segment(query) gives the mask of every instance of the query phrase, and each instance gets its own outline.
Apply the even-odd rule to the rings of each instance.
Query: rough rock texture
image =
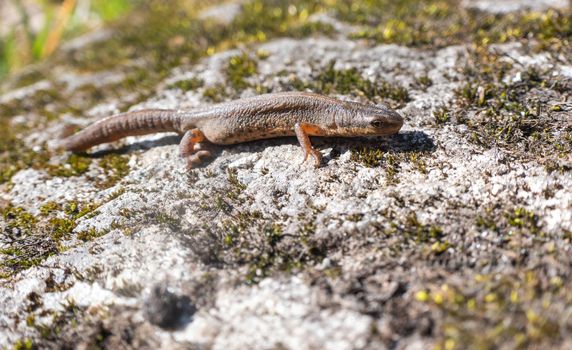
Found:
[[[20,136],[40,153],[43,147],[51,149],[70,123],[84,125],[125,108],[187,108],[263,92],[299,89],[317,90],[341,98],[391,104],[406,118],[401,134],[383,139],[317,139],[312,142],[323,154],[323,167],[315,170],[310,163],[299,165],[303,154],[294,139],[270,140],[219,148],[204,166],[187,172],[177,153],[177,135],[138,136],[94,148],[95,156],[76,159],[55,150],[44,163],[23,165],[0,189],[2,273],[0,290],[0,347],[25,346],[92,348],[321,349],[440,348],[542,346],[572,348],[572,195],[571,148],[572,108],[572,58],[569,50],[531,49],[529,41],[513,41],[477,48],[469,43],[436,48],[374,43],[355,39],[352,31],[360,29],[328,13],[310,17],[335,28],[336,35],[273,39],[235,49],[220,48],[195,61],[182,62],[152,86],[147,98],[127,94],[105,99],[82,112],[66,110]],[[120,67],[87,74],[55,66],[56,77],[21,87],[9,84],[0,99],[4,105],[62,86],[78,101],[91,86],[107,88],[128,78]],[[51,110],[48,105],[40,115],[24,110],[11,118],[11,125],[32,124]],[[26,239],[47,253],[25,265],[18,258],[28,253]],[[107,38],[92,34],[65,48],[73,51]],[[42,240],[25,230],[31,228],[56,241]],[[57,237],[67,223],[73,231]],[[487,80],[501,66],[503,74]],[[133,57],[132,66],[144,63]],[[242,76],[231,73],[238,66]]]

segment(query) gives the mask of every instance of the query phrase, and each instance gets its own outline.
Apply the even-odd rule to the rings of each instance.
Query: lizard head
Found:
[[[352,117],[346,117],[341,119],[338,124],[338,128],[344,133],[366,136],[381,136],[395,134],[400,130],[403,124],[403,117],[392,109],[384,105],[366,105],[355,102],[349,102],[348,108],[352,110],[347,115]]]

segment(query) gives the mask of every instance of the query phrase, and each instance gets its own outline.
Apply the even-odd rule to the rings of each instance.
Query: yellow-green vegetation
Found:
[[[424,91],[426,91],[429,86],[433,85],[433,81],[426,75],[421,75],[416,78],[416,84]]]
[[[84,241],[91,241],[108,233],[110,232],[105,230],[103,231],[98,231],[98,230],[94,228],[90,228],[90,229],[78,232],[76,235],[77,239]]]
[[[18,135],[17,131],[23,129],[23,127],[16,126],[12,126],[8,118],[3,118],[0,114],[0,184],[9,181],[14,174],[21,169],[30,167],[34,164],[41,163],[46,160],[41,153],[36,152],[25,146],[23,142]],[[38,159],[44,160],[39,162]]]
[[[200,79],[196,78],[192,78],[190,79],[184,80],[180,80],[168,86],[170,87],[167,88],[176,88],[184,91],[188,91],[195,90],[203,86],[204,85],[204,81]]]
[[[446,235],[441,227],[434,224],[425,224],[420,221],[415,213],[410,213],[402,220],[397,220],[390,223],[388,227],[384,229],[384,234],[388,236],[400,236],[400,246],[405,245],[422,246],[421,251],[435,255],[439,255],[443,253],[448,249],[453,246],[447,239]],[[395,249],[399,249],[396,245]]]
[[[166,227],[176,232],[181,231],[181,219],[177,217],[172,216],[162,211],[152,211],[144,215],[147,223],[154,224]],[[123,213],[123,214],[127,214],[126,218],[134,214],[133,212]]]
[[[512,155],[522,159],[538,158],[546,165],[550,165],[560,170],[565,170],[564,165],[559,165],[558,159],[565,159],[572,151],[572,126],[566,122],[567,112],[548,108],[542,101],[544,93],[550,93],[565,97],[572,88],[570,80],[555,78],[548,72],[541,72],[535,68],[530,68],[519,74],[519,79],[513,82],[506,82],[507,72],[513,67],[501,55],[485,47],[476,47],[469,52],[469,63],[465,69],[466,83],[456,91],[457,99],[451,110],[443,109],[436,112],[436,120],[445,122],[449,120],[449,115],[454,115],[455,122],[466,124],[471,132],[470,140],[484,148],[501,147],[510,151]],[[468,119],[467,114],[474,112],[474,117]]]
[[[309,81],[306,82],[296,78],[291,84],[296,90],[304,90],[309,89],[315,92],[325,94],[350,94],[356,96],[364,96],[371,100],[380,99],[388,102],[394,107],[398,107],[402,106],[409,101],[409,95],[407,90],[401,86],[390,83],[380,79],[374,81],[364,78],[359,70],[355,68],[347,69],[335,69],[335,61],[330,61],[326,68],[322,70]]]
[[[527,348],[539,341],[556,344],[561,341],[561,332],[555,315],[551,313],[551,300],[567,300],[566,293],[571,284],[558,275],[546,280],[539,271],[526,269],[514,274],[493,273],[475,275],[470,282],[471,286],[444,284],[432,286],[429,290],[420,290],[415,295],[416,300],[441,310],[444,316],[443,325],[444,338],[439,345],[440,349],[455,349],[471,343],[475,348],[496,348],[501,344],[510,344],[515,348]],[[536,300],[546,300],[543,307],[534,306]],[[473,324],[458,321],[460,319],[474,320]],[[488,324],[486,328],[474,328],[478,324]]]
[[[492,208],[487,209],[484,214],[477,217],[476,222],[478,229],[494,231],[498,233],[506,233],[517,239],[521,238],[518,236],[530,236],[533,238],[541,238],[545,236],[541,231],[541,227],[538,223],[539,219],[538,215],[533,212],[521,207],[507,210],[503,212],[496,211]],[[506,238],[510,240],[510,236]]]
[[[48,173],[52,176],[61,177],[65,177],[78,176],[84,174],[89,168],[92,162],[91,158],[76,154],[70,154],[67,158],[66,162],[62,164],[58,165],[48,165],[46,166]]]
[[[273,1],[254,0],[246,3],[241,14],[236,18],[228,29],[229,39],[224,42],[225,46],[232,46],[238,42],[242,43],[264,41],[274,37],[281,36],[298,38],[308,36],[317,33],[324,35],[330,35],[334,31],[331,25],[319,22],[308,23],[308,17],[313,14],[326,8],[326,4],[319,1],[309,1],[305,0],[289,1]]]
[[[105,179],[101,181],[97,181],[96,184],[98,187],[103,189],[107,188],[112,187],[120,181],[124,177],[129,174],[130,168],[128,164],[129,158],[128,156],[111,153],[101,158],[98,162],[98,166],[103,170],[105,175]]]
[[[243,192],[246,187],[238,178],[235,170],[229,170],[227,174],[227,182],[223,187],[215,189],[207,198],[202,198],[199,207],[202,215],[215,218],[218,225],[204,224],[189,231],[183,231],[181,237],[188,247],[201,262],[216,266],[235,265],[248,267],[244,278],[246,283],[256,283],[273,273],[282,272],[291,272],[302,269],[309,264],[314,264],[322,260],[326,254],[323,247],[316,243],[311,234],[315,219],[316,209],[309,207],[310,217],[300,218],[300,226],[305,228],[295,235],[283,233],[284,227],[282,223],[287,219],[274,216],[267,217],[258,211],[243,209],[247,204],[254,201],[253,197]],[[153,216],[160,215],[154,212]]]
[[[8,33],[0,36],[0,79],[12,71],[16,70],[31,62],[46,58],[53,53],[63,40],[82,34],[88,30],[85,19],[85,8],[78,9],[76,0],[67,0],[59,2],[45,1],[37,1],[35,5],[39,5],[42,10],[41,20],[43,24],[40,30],[34,30],[31,23],[30,4],[20,0],[13,0],[8,3],[17,10],[18,21],[10,28],[6,28]],[[97,17],[104,22],[114,20],[131,8],[133,2],[128,0],[110,0],[106,1],[91,1],[89,12],[92,17]]]
[[[569,273],[565,266],[555,267],[548,275],[544,269],[548,267],[544,259],[538,260],[536,268],[527,267],[526,262],[529,258],[527,251],[545,251],[541,254],[558,259],[559,251],[554,242],[556,237],[545,237],[541,231],[536,214],[522,207],[506,208],[496,206],[488,209],[476,218],[477,231],[499,236],[495,246],[501,249],[519,248],[511,258],[511,263],[503,266],[495,272],[471,274],[448,283],[432,284],[428,288],[419,290],[415,293],[415,300],[443,312],[442,338],[437,348],[461,348],[470,343],[477,348],[495,348],[503,344],[509,344],[513,347],[527,348],[539,342],[557,343],[561,341],[562,335],[557,314],[553,314],[551,310],[559,309],[570,300],[567,290],[571,287],[567,277]],[[499,263],[492,261],[479,261],[482,266],[494,266]],[[472,320],[465,323],[459,320]]]
[[[234,56],[229,59],[227,70],[227,78],[233,88],[240,91],[250,86],[244,79],[257,73],[257,62],[253,59],[246,53],[239,54],[241,55]]]
[[[98,205],[91,203],[81,203],[74,200],[61,205],[54,202],[47,202],[39,208],[39,215],[34,216],[24,208],[10,205],[0,210],[0,214],[5,223],[3,235],[12,242],[9,247],[0,249],[0,276],[6,278],[22,270],[39,264],[48,257],[66,249],[61,243],[71,238],[71,234],[77,225],[79,219],[90,215],[94,215]],[[92,231],[91,236],[96,235]]]
[[[442,106],[440,107],[434,111],[433,115],[435,119],[436,124],[443,124],[447,123],[450,119],[451,118],[450,113],[450,111],[445,107]]]
[[[57,341],[62,341],[61,334],[67,327],[77,327],[79,319],[83,316],[85,309],[77,305],[73,300],[69,299],[62,305],[64,310],[58,311],[52,310],[41,316],[46,317],[50,317],[50,323],[45,323],[37,320],[35,312],[30,312],[26,320],[27,325],[36,329],[39,334],[41,343],[45,344],[48,341],[52,342]]]
[[[13,346],[13,349],[16,350],[30,350],[34,349],[34,343],[31,339],[27,338],[26,339],[22,339],[17,341]]]
[[[365,25],[364,29],[352,35],[356,38],[366,38],[381,43],[395,43],[411,46],[442,47],[462,43],[472,42],[485,45],[510,41],[536,39],[552,47],[564,48],[570,38],[572,23],[569,14],[551,10],[544,12],[527,12],[498,15],[462,9],[458,0],[438,0],[420,1],[416,0],[394,1],[389,0],[355,1],[343,0],[334,2],[333,9],[341,19],[354,23]]]
[[[424,174],[427,174],[426,165],[426,159],[429,153],[428,151],[418,151],[396,152],[379,147],[373,147],[365,147],[353,148],[351,151],[350,159],[366,167],[381,167],[385,170],[386,176],[386,184],[389,185],[399,183],[398,173],[400,172],[402,162],[407,162],[413,165],[414,169]]]
[[[225,87],[220,84],[214,86],[208,87],[203,90],[203,97],[207,100],[213,102],[219,102],[223,101],[224,97],[226,96],[226,92],[224,88]]]

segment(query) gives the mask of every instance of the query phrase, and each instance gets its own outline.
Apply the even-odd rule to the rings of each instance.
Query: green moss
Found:
[[[58,210],[60,210],[61,206],[57,203],[53,201],[49,201],[41,206],[40,209],[40,214],[45,217],[46,216],[48,216]]]
[[[347,216],[347,220],[353,222],[357,222],[361,221],[364,215],[360,213],[355,213],[357,214],[352,214]]]
[[[98,165],[103,171],[105,175],[105,179],[97,182],[96,185],[100,188],[104,189],[112,187],[116,185],[121,179],[129,174],[130,168],[128,164],[130,158],[127,156],[116,154],[109,154],[106,155],[98,161]]]
[[[423,152],[412,152],[408,153],[408,155],[410,162],[416,170],[423,174],[427,174],[428,173],[426,160],[427,156],[427,153]]]
[[[178,232],[182,230],[181,222],[182,223],[181,218],[175,217],[170,215],[163,211],[152,210],[144,214],[149,224],[154,224],[167,227],[173,231]],[[130,215],[133,213],[127,213]]]
[[[27,338],[25,339],[21,339],[16,342],[13,346],[13,350],[31,350],[37,347],[34,343],[32,339]]]
[[[228,181],[233,191],[232,191],[228,194],[234,196],[232,197],[237,197],[245,188],[246,190],[246,185],[245,185],[239,181],[237,174],[237,170],[234,168],[227,168],[227,175]]]
[[[390,99],[393,107],[397,107],[402,106],[409,101],[409,95],[407,90],[401,86],[389,83],[380,79],[373,81],[362,77],[361,73],[357,68],[345,69],[341,70],[335,69],[335,61],[330,61],[326,68],[321,71],[309,82],[304,82],[298,79],[291,82],[292,87],[298,90],[305,90],[309,89],[315,92],[325,94],[351,94],[357,96],[366,96],[369,100],[378,99]]]
[[[90,203],[80,202],[76,200],[73,200],[68,202],[63,205],[63,209],[64,213],[70,217],[71,219],[76,220],[83,217],[88,215],[94,213],[99,206],[99,204],[95,203]]]
[[[25,231],[31,230],[37,223],[37,219],[31,214],[27,212],[24,208],[20,207],[15,207],[9,206],[6,208],[2,209],[2,215],[7,224],[7,229],[17,229]]]
[[[50,316],[51,318],[50,323],[39,323],[34,321],[31,325],[38,333],[43,343],[60,341],[61,345],[61,336],[65,328],[75,326],[78,324],[78,320],[84,315],[85,310],[79,306],[72,300],[68,299],[63,305],[63,311],[53,311],[42,316],[46,317]]]
[[[433,116],[435,119],[436,124],[440,125],[445,124],[451,119],[449,108],[442,106],[438,108],[433,112]]]
[[[192,78],[190,79],[184,80],[180,80],[168,86],[168,88],[173,89],[179,89],[184,91],[188,91],[195,90],[203,86],[205,82],[201,79],[197,78]]]
[[[350,160],[358,163],[366,167],[381,167],[385,169],[386,175],[386,181],[387,185],[390,185],[399,183],[398,175],[401,169],[403,162],[407,161],[412,164],[412,167],[423,174],[427,174],[427,165],[425,161],[428,152],[421,152],[415,151],[399,153],[388,152],[379,147],[360,147],[351,150]]]
[[[443,236],[443,230],[439,226],[422,224],[417,217],[416,213],[410,213],[406,218],[405,222],[401,228],[403,233],[409,237],[413,238],[417,243],[425,243],[430,242],[434,240],[440,240]]]
[[[362,147],[360,148],[353,149],[350,156],[350,160],[357,162],[365,166],[370,168],[374,167],[378,167],[382,165],[386,152],[379,148]]]
[[[254,199],[243,190],[244,185],[237,181],[234,171],[228,174],[229,180],[223,187],[215,189],[209,196],[202,199],[198,208],[202,215],[216,218],[215,224],[205,224],[184,233],[183,240],[187,246],[201,262],[214,266],[244,266],[247,272],[244,277],[247,283],[256,283],[268,276],[283,271],[291,273],[296,270],[302,270],[310,263],[315,263],[322,260],[326,254],[324,248],[315,242],[311,234],[305,232],[285,233],[283,222],[287,219],[274,216],[265,216],[261,211],[244,209],[250,207]],[[316,216],[314,209],[309,208],[308,212],[312,217],[300,219],[300,225],[315,227]],[[233,191],[238,193],[229,196]]]
[[[32,68],[28,67],[28,69],[14,76],[14,80],[12,81],[14,88],[20,88],[25,87],[46,79],[46,73],[39,68]]]
[[[343,20],[362,25],[362,29],[351,36],[358,39],[369,39],[379,43],[394,43],[407,46],[440,47],[472,42],[480,44],[502,43],[508,41],[536,39],[544,46],[548,46],[552,49],[561,50],[568,44],[572,30],[569,12],[552,10],[542,13],[530,11],[500,15],[468,10],[464,10],[458,0],[431,0],[427,1],[409,0],[400,1],[378,0],[356,2],[347,0],[331,2],[330,8]]]
[[[257,62],[253,59],[246,53],[242,53],[242,54],[234,56],[229,59],[227,68],[226,72],[228,80],[234,89],[238,91],[244,90],[245,88],[250,87],[250,84],[244,79],[252,76],[257,73]]]
[[[259,60],[263,60],[267,59],[270,55],[270,52],[264,49],[258,49],[256,52],[256,56]]]
[[[433,81],[425,74],[425,75],[418,76],[416,79],[416,84],[424,91],[426,91],[428,87],[432,86],[433,85]]]
[[[256,283],[266,277],[273,271],[291,271],[302,266],[302,259],[307,258],[294,256],[291,251],[280,249],[279,245],[284,238],[282,225],[281,224],[269,222],[263,218],[260,212],[241,211],[232,219],[223,220],[223,228],[226,233],[223,237],[223,243],[227,250],[239,264],[248,264],[248,271],[245,277],[248,283]]]
[[[445,252],[451,245],[448,241],[444,241],[442,242],[436,242],[431,245],[431,250],[434,254],[439,255]]]
[[[520,207],[513,210],[514,211],[509,211],[505,214],[509,225],[526,231],[534,235],[540,234],[540,226],[538,222],[539,218],[536,214],[524,208]]]
[[[76,226],[76,222],[72,219],[62,218],[50,218],[48,222],[48,226],[50,230],[50,235],[55,241],[59,241],[62,239],[68,239],[71,233]]]
[[[8,182],[12,177],[16,173],[20,170],[28,168],[41,168],[46,166],[48,158],[47,154],[44,149],[37,151],[31,149],[22,141],[20,133],[26,128],[19,126],[14,127],[9,123],[9,119],[3,118],[0,114],[0,184]]]
[[[63,95],[64,86],[58,85],[54,82],[51,82],[52,86],[48,88],[38,90],[21,98],[16,98],[0,104],[0,117],[11,117],[24,114],[31,114],[47,120],[53,120],[59,117],[59,114],[70,111],[79,111],[67,102],[67,96]]]
[[[319,22],[311,23],[307,21],[308,17],[312,14],[321,10],[324,5],[317,1],[300,0],[292,1],[274,1],[254,0],[243,4],[243,11],[236,17],[231,25],[227,28],[231,41],[235,43],[240,42],[248,42],[265,41],[271,38],[282,36],[298,38],[305,37],[315,34],[331,35],[334,31],[331,25]]]
[[[94,228],[90,228],[90,229],[78,232],[75,236],[80,240],[84,241],[84,242],[93,240],[97,238],[101,237],[107,234],[109,231],[103,230],[105,231],[99,231]]]
[[[223,86],[221,85],[217,85],[215,86],[209,87],[204,89],[203,92],[203,97],[213,102],[222,102],[227,95],[225,90]]]
[[[384,161],[385,159],[386,180],[387,184],[395,184],[400,182],[397,176],[399,172],[400,168],[401,157],[393,153],[386,153]]]
[[[542,343],[555,344],[561,341],[563,334],[556,318],[547,306],[539,307],[534,306],[539,299],[548,300],[563,296],[561,278],[556,278],[555,283],[561,287],[546,291],[538,291],[543,282],[537,271],[524,269],[516,276],[501,273],[487,274],[477,274],[471,282],[470,290],[464,290],[460,287],[448,284],[436,285],[430,289],[417,292],[416,299],[443,313],[443,325],[439,335],[442,340],[440,345],[449,344],[448,348],[460,348],[467,344],[480,348],[497,348],[502,345],[517,348],[529,348]]]
[[[470,51],[469,61],[474,62],[465,69],[466,83],[456,91],[457,100],[454,107],[454,121],[468,125],[469,131],[469,140],[485,148],[499,147],[507,150],[514,156],[521,159],[537,158],[549,166],[555,164],[558,170],[559,159],[565,159],[572,151],[572,129],[568,125],[553,122],[558,113],[542,107],[539,101],[543,93],[550,91],[554,94],[564,96],[563,87],[571,88],[569,82],[539,71],[534,68],[530,68],[520,74],[520,82],[505,82],[505,77],[512,67],[503,57],[485,47]],[[469,114],[474,115],[469,119]]]
[[[21,207],[8,206],[0,211],[6,225],[6,235],[10,236],[12,240],[11,245],[4,249],[0,249],[1,260],[0,265],[0,275],[6,278],[20,271],[37,265],[47,258],[62,251],[62,244],[64,240],[70,239],[73,231],[77,225],[77,219],[93,213],[98,208],[98,204],[83,203],[72,201],[62,205],[52,202],[48,202],[40,207],[40,216],[34,216]]]
[[[48,172],[51,176],[66,177],[79,176],[87,172],[91,164],[92,159],[82,155],[74,154],[70,154],[65,162],[65,163],[57,165],[47,165],[46,168]]]

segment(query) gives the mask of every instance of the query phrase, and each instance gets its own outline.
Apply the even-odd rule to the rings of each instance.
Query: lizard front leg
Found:
[[[316,150],[312,146],[310,140],[309,135],[314,135],[318,136],[326,134],[319,126],[308,123],[302,122],[295,124],[294,129],[298,140],[304,152],[304,158],[302,162],[303,164],[307,159],[309,154],[311,154],[315,161],[315,167],[318,168],[321,163],[321,154]]]
[[[206,150],[200,150],[200,143],[206,139],[203,133],[198,129],[193,129],[186,131],[179,145],[180,155],[182,157],[186,160],[187,164],[187,169],[192,169],[193,165],[199,164],[201,161],[200,157],[210,157],[211,155],[210,151]]]

